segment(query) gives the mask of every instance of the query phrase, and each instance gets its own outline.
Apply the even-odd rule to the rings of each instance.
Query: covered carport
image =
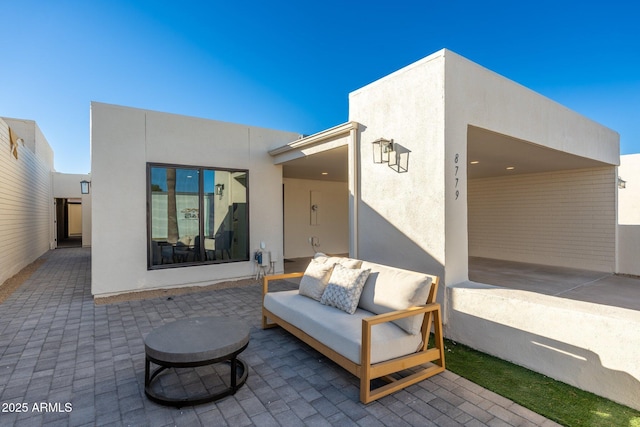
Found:
[[[609,272],[615,272],[616,226],[616,187],[617,179],[615,166],[599,160],[579,156],[473,126],[468,126],[467,161],[468,246],[470,259],[485,258]]]

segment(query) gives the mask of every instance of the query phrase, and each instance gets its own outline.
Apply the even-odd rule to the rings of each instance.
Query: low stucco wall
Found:
[[[447,321],[445,333],[448,338],[528,368],[561,381],[605,397],[636,409],[640,408],[640,312],[624,309],[469,282],[464,282],[447,288]]]
[[[628,274],[640,276],[640,225],[618,225],[618,233],[617,252],[618,256],[617,263],[617,273],[624,274]]]

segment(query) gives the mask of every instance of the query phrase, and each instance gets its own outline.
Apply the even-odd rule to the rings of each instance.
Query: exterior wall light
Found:
[[[625,189],[626,187],[626,181],[622,180],[622,178],[620,177],[618,177],[618,188],[621,189]]]
[[[90,181],[84,180],[83,179],[80,183],[81,187],[81,194],[89,194],[90,192]]]
[[[224,190],[224,184],[216,184],[215,187],[215,195],[218,195],[220,200],[222,199]]]
[[[389,140],[382,138],[372,142],[373,148],[373,159],[374,163],[388,163],[390,158],[390,154],[393,150],[393,140]]]
[[[381,138],[372,142],[373,148],[373,161],[378,164],[383,163],[387,163],[389,167],[398,173],[403,173],[408,171],[408,163],[410,150],[398,144],[393,142],[393,139],[389,140]]]

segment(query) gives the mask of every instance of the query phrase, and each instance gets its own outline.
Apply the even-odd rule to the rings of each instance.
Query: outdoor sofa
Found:
[[[360,379],[360,400],[365,404],[444,371],[445,365],[440,305],[435,302],[439,277],[343,257],[334,257],[318,254],[311,262],[304,273],[294,273],[265,276],[263,281],[262,329],[280,326]],[[269,291],[269,282],[300,277],[299,289],[285,291]],[[432,347],[427,346],[432,327],[435,339]]]

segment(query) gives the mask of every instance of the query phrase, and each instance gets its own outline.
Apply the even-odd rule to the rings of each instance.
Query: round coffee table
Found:
[[[235,393],[246,381],[248,371],[245,363],[236,356],[247,347],[249,340],[249,326],[241,320],[221,317],[202,317],[196,318],[182,319],[159,327],[148,334],[144,340],[145,344],[145,393],[150,400],[160,404],[179,407],[210,402]],[[217,388],[206,395],[176,399],[159,394],[152,389],[151,384],[160,372],[168,368],[188,368],[214,364],[227,361],[230,365],[230,385]],[[151,362],[159,366],[153,373],[149,372]]]

